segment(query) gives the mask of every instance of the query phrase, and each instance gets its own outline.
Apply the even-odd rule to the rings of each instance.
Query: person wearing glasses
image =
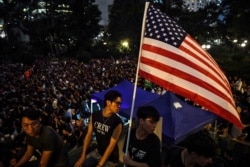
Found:
[[[117,143],[121,134],[123,128],[123,124],[121,118],[117,114],[120,108],[122,101],[120,92],[113,90],[109,90],[104,96],[104,110],[95,112],[90,116],[90,121],[88,126],[88,130],[83,143],[83,147],[82,152],[80,157],[75,164],[74,167],[82,167],[80,166],[87,167],[115,167],[119,162],[119,152]],[[96,147],[98,148],[88,153],[88,147],[92,139],[93,131],[95,134],[97,144]]]
[[[126,137],[123,148],[123,152],[125,153],[123,159],[123,163],[128,167],[161,167],[161,147],[160,140],[156,134],[154,133],[158,120],[159,122],[160,116],[156,108],[152,106],[142,106],[138,108],[137,113],[138,126],[135,128],[131,129],[130,136],[129,135],[129,140],[128,144],[127,141],[128,133]]]
[[[37,110],[30,108],[28,108],[21,113],[21,123],[23,130],[26,134],[26,145],[27,143],[26,151],[19,161],[14,165],[12,166],[17,167],[22,166],[26,166],[26,164],[30,159],[36,150],[38,150],[41,154],[40,160],[38,160],[38,165],[36,166],[43,167],[64,167],[68,166],[69,161],[68,157],[67,148],[63,141],[62,137],[53,129],[51,127],[45,126],[40,123],[41,119],[41,112]]]

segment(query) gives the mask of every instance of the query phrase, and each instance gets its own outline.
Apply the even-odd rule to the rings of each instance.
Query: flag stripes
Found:
[[[142,53],[140,61],[139,74],[155,83],[160,85],[168,90],[172,91],[189,99],[218,114],[228,120],[233,120],[236,125],[241,126],[239,120],[239,116],[236,110],[232,99],[231,92],[226,85],[228,85],[227,81],[225,82],[224,78],[217,64],[213,61],[207,61],[211,58],[205,54],[208,58],[204,59],[204,51],[197,50],[197,48],[194,44],[189,42],[181,45],[179,49],[163,42],[154,39],[144,38],[142,49]],[[228,110],[232,114],[227,114]],[[186,38],[190,38],[188,35]]]

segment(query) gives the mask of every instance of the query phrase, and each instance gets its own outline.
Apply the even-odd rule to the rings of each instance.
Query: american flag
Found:
[[[234,124],[238,127],[242,129],[242,124],[236,108],[229,83],[226,77],[218,65],[208,52],[207,52],[184,30],[173,20],[164,13],[157,9],[150,3],[146,13],[145,30],[142,42],[141,49],[141,54],[139,62],[139,75],[144,78],[149,80],[161,86],[166,89],[193,101],[201,106]]]

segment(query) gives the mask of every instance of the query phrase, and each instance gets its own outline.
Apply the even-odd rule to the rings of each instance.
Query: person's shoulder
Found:
[[[149,139],[153,142],[161,143],[160,142],[160,140],[158,136],[154,133],[153,133],[149,135],[148,138]]]
[[[113,114],[113,116],[119,118],[121,120],[122,119],[120,115],[118,113],[114,113],[116,114]]]
[[[50,135],[58,133],[51,127],[47,126],[43,126],[42,129],[42,134],[46,135],[48,138],[49,136]]]
[[[113,114],[112,117],[115,117],[116,120],[123,125],[122,119],[120,115],[116,113],[117,114]]]
[[[45,131],[54,131],[54,129],[53,128],[49,126],[44,126],[43,124],[42,129]]]

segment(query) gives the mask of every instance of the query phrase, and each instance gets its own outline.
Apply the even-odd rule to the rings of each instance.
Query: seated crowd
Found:
[[[21,126],[20,114],[27,108],[31,107],[41,112],[42,116],[41,123],[55,129],[63,138],[68,145],[68,152],[82,146],[84,137],[86,133],[90,111],[89,107],[91,94],[105,90],[117,84],[125,79],[134,82],[135,78],[137,62],[136,60],[126,58],[117,60],[111,59],[95,59],[88,63],[80,62],[76,60],[69,60],[69,59],[52,62],[45,60],[38,60],[31,66],[27,66],[23,64],[0,64],[1,75],[0,78],[1,83],[0,94],[0,161],[4,166],[10,166],[13,161],[19,159],[22,155],[25,148],[25,135]],[[250,136],[249,128],[250,122],[250,85],[236,76],[233,78],[229,76],[228,78],[232,88],[238,111],[239,111],[244,127],[240,136],[244,136],[244,140],[249,140]],[[138,86],[153,93],[164,94],[165,90],[158,86],[139,77],[138,82]],[[220,130],[228,129],[232,129],[230,124],[222,119]],[[36,160],[39,156],[39,152],[36,152],[31,159]]]

